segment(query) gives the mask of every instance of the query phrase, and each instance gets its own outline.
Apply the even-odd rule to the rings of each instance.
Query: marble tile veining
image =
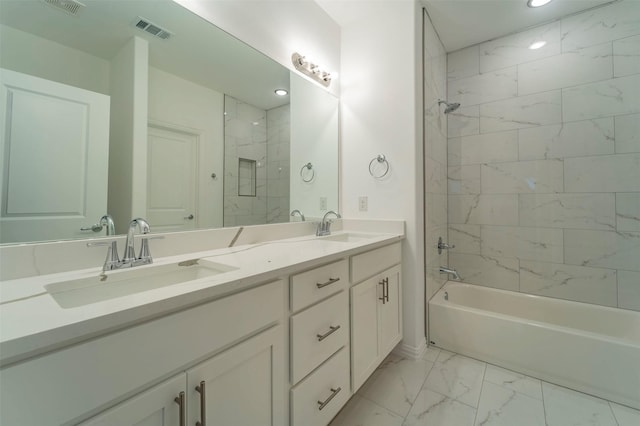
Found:
[[[619,193],[615,194],[616,228],[619,231],[629,231],[640,232],[640,192],[633,193]]]
[[[478,401],[480,394],[485,367],[484,363],[465,357],[458,355],[443,358],[441,353],[426,379],[424,386],[426,388],[473,407],[477,406]]]
[[[526,259],[539,261],[563,263],[563,230],[559,229],[543,228],[532,228],[501,226],[483,226],[481,230],[481,255],[493,257],[499,256],[504,257],[516,257],[519,259]]]
[[[640,153],[640,114],[629,114],[631,115],[615,116],[615,149],[616,153],[631,153],[633,152]]]
[[[588,230],[564,230],[565,242],[565,263],[574,265],[589,266],[636,271],[640,271],[640,265],[638,261],[640,257],[640,233],[633,232],[594,231]]]
[[[472,426],[476,415],[475,408],[433,391],[427,388],[423,388],[416,399],[416,400],[402,426]]]
[[[568,87],[591,82],[613,78],[613,59],[611,42],[601,44],[571,51],[558,55],[518,65],[518,95],[523,95]]]
[[[618,290],[616,278],[616,271],[612,269],[597,268],[544,262],[539,262],[520,260],[520,291],[538,295],[609,306],[617,307]]]
[[[601,8],[595,8],[585,12],[561,19],[562,33],[562,51],[565,52],[636,35],[640,26],[640,2],[634,1],[626,1]]]
[[[520,96],[515,98],[482,104],[480,106],[480,129],[481,133],[488,133],[560,123],[562,120],[562,112],[564,97],[561,101],[561,94],[559,89],[551,91],[524,96]]]
[[[448,101],[453,102],[458,102],[466,106],[480,104],[515,97],[518,93],[518,74],[516,66],[508,68],[489,72],[455,80],[449,82],[447,91]]]
[[[519,160],[532,160],[614,154],[615,150],[614,143],[614,118],[605,118],[564,123],[555,125],[529,128],[519,130],[518,140],[519,150]],[[617,147],[617,136],[615,144]]]
[[[461,165],[478,164],[490,162],[505,162],[517,160],[518,152],[517,131],[507,131],[494,133],[465,136],[458,138],[449,139],[448,152],[448,165]]]
[[[640,311],[640,272],[620,270],[617,272],[618,282],[618,306],[621,308]]]
[[[448,80],[453,80],[461,78],[468,77],[479,74],[479,48],[478,44],[473,46],[449,53],[447,56],[447,76]]]
[[[488,256],[451,252],[449,255],[449,266],[456,269],[464,282],[515,291],[519,291],[519,259],[511,257]]]
[[[449,223],[454,224],[474,224],[497,225],[517,225],[518,221],[518,194],[493,194],[481,195],[449,195],[448,204],[448,215]]]
[[[640,35],[634,36],[614,41],[613,44],[614,66],[614,76],[617,77],[640,73]]]
[[[430,345],[424,356],[418,360],[404,359],[392,353],[381,365],[378,370],[385,370],[389,376],[386,381],[376,381],[369,384],[369,392],[378,387],[374,392],[380,395],[397,391],[387,385],[395,374],[397,380],[406,375],[408,370],[391,370],[389,366],[401,362],[408,366],[414,362],[419,367],[427,359],[435,362],[436,370],[426,371],[418,367],[414,370],[416,377],[412,380],[425,382],[412,403],[410,409],[404,418],[396,414],[363,395],[364,389],[358,391],[330,424],[334,426],[485,426],[493,425],[516,426],[634,426],[640,425],[640,411],[561,387],[496,366],[462,356]],[[448,366],[446,372],[440,372],[444,366]]]
[[[519,199],[519,226],[576,229],[616,230],[616,197],[614,193],[576,194],[564,194],[520,194]]]
[[[545,426],[545,418],[542,400],[533,398],[519,393],[514,390],[501,387],[490,382],[485,381],[477,412],[475,426]]]
[[[425,360],[411,361],[391,355],[361,388],[360,394],[368,399],[389,410],[404,417],[409,411],[423,384],[424,379],[433,366],[433,362]]]
[[[597,398],[548,383],[543,383],[543,393],[545,406],[547,426],[565,426],[569,425],[582,426],[617,426],[612,410],[608,402]]]
[[[640,74],[633,75],[562,89],[562,114],[564,121],[574,121],[611,116],[636,113],[640,112]]]
[[[640,192],[640,153],[631,153],[629,154],[570,158],[564,159],[564,170],[565,192]]]
[[[542,193],[557,193],[563,191],[563,164],[562,160],[555,159],[553,160],[539,160],[519,162],[510,162],[490,164],[483,164],[481,167],[481,193],[487,194]]]

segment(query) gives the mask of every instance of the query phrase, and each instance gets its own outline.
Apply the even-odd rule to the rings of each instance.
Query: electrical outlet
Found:
[[[368,197],[366,196],[360,196],[358,199],[358,203],[359,211],[364,212],[368,211]]]
[[[327,197],[320,197],[320,210],[327,210]]]

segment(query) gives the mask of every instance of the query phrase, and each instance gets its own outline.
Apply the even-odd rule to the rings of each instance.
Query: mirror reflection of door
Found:
[[[199,135],[175,129],[153,125],[149,125],[148,130],[147,191],[147,218],[153,225],[155,231],[177,231],[195,229],[199,219],[196,196],[198,185],[198,167]]]
[[[95,233],[90,230],[81,232],[82,227],[89,227],[107,212],[107,187],[110,96],[0,68],[0,118],[3,131],[1,136],[2,173],[0,179],[2,191],[2,205],[0,223],[0,242],[64,239]]]

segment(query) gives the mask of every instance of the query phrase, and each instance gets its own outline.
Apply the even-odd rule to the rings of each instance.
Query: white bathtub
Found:
[[[550,382],[640,409],[640,312],[631,311],[537,296],[454,282],[448,282],[429,302],[429,322],[430,340],[438,347],[472,357]]]

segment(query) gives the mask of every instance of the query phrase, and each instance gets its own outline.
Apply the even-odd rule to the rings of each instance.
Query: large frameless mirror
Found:
[[[99,218],[108,213],[115,221],[117,233],[125,233],[129,220],[138,216],[147,218],[154,232],[285,222],[290,221],[290,210],[299,209],[309,218],[338,207],[338,100],[324,89],[299,76],[170,0],[84,0],[83,5],[45,0],[1,0],[0,9],[1,118],[2,122],[0,243],[10,243],[96,237],[107,233]],[[284,88],[285,96],[274,93]]]

